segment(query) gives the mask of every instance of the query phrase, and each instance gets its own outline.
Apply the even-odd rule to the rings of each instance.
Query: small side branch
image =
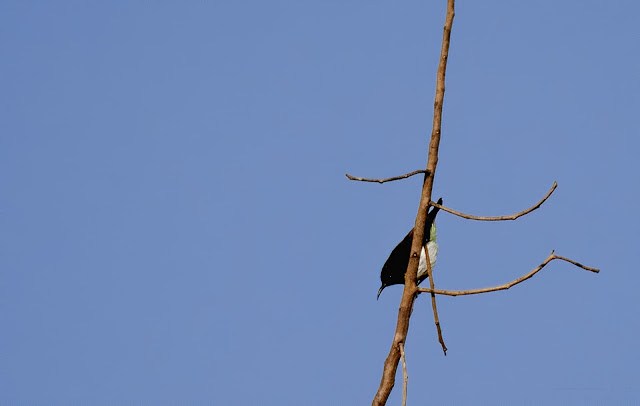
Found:
[[[407,178],[415,175],[421,173],[428,173],[428,170],[417,170],[410,173],[394,177],[382,179],[373,179],[369,178],[355,177],[349,174],[345,174],[348,179],[356,181],[370,182],[383,183]]]
[[[406,406],[407,391],[408,381],[408,376],[406,364],[406,360],[404,348],[404,343],[400,341],[399,346],[401,356],[403,371],[403,391],[402,406]]]
[[[551,195],[557,187],[557,182],[553,181],[555,182],[545,197],[533,206],[521,212],[512,215],[504,216],[493,217],[481,216],[476,216],[463,213],[454,210],[438,204],[432,201],[430,203],[431,206],[437,207],[444,211],[445,211],[463,218],[474,220],[483,221],[495,221],[514,220],[531,212],[535,210],[541,206]]]
[[[431,299],[433,314],[439,341],[441,345],[444,354],[446,357],[447,349],[442,334],[436,303],[435,294],[431,292]],[[433,272],[430,261],[429,256],[428,248],[425,244],[425,252],[427,267],[428,277],[430,285],[430,290],[435,290],[434,282],[433,277]]]
[[[504,290],[506,290],[524,281],[529,279],[547,265],[547,264],[556,259],[562,260],[570,263],[578,267],[594,273],[599,273],[599,269],[589,267],[567,258],[560,256],[554,254],[554,250],[547,258],[546,258],[542,264],[527,274],[521,277],[503,285],[487,288],[471,290],[465,290],[457,291],[422,288],[418,287],[418,292],[430,293],[433,295],[438,294],[452,296],[456,296],[478,294]]]

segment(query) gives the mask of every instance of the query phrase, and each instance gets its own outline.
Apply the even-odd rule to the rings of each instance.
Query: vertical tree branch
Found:
[[[441,133],[441,127],[443,104],[445,88],[445,77],[451,31],[454,15],[454,8],[455,0],[448,0],[440,59],[437,75],[436,93],[434,105],[433,125],[428,155],[427,167],[418,211],[414,227],[414,233],[409,263],[405,278],[405,283],[398,315],[396,330],[389,354],[385,361],[381,383],[373,401],[371,405],[385,405],[395,382],[395,377],[400,357],[400,344],[406,341],[410,317],[417,292],[417,287],[416,283],[418,266],[428,209],[431,198],[435,172],[438,160],[438,152]],[[430,283],[433,289],[432,275],[429,270]],[[435,299],[432,300],[435,307]]]

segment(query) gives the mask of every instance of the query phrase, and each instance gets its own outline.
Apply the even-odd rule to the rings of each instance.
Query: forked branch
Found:
[[[407,178],[415,175],[421,173],[428,173],[428,170],[417,170],[410,173],[394,177],[382,179],[375,179],[369,178],[355,177],[349,174],[345,174],[348,179],[356,181],[371,182],[383,183]]]
[[[454,210],[438,204],[432,201],[430,203],[431,206],[437,207],[442,210],[466,219],[476,220],[481,221],[497,221],[514,220],[531,212],[535,210],[541,206],[551,195],[557,187],[557,183],[555,180],[553,185],[545,197],[533,206],[525,210],[515,214],[506,216],[489,217],[485,216],[476,216],[463,213]]]
[[[452,296],[456,296],[478,294],[504,290],[506,290],[532,277],[549,263],[556,259],[562,260],[570,263],[576,266],[591,272],[599,273],[599,269],[589,267],[565,257],[559,256],[554,254],[553,250],[550,255],[543,261],[543,263],[527,274],[508,283],[494,287],[470,290],[462,290],[456,291],[425,288],[418,288],[419,292],[431,293],[432,295],[437,294]]]

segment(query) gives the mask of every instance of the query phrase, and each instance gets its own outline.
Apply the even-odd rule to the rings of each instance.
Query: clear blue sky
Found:
[[[343,174],[384,178],[425,167],[445,1],[216,1],[180,2],[3,1],[0,10],[0,405],[362,405],[373,399],[394,332],[401,287],[390,287],[376,300],[380,269],[390,251],[414,223],[421,185],[420,177],[384,185],[349,182]],[[439,297],[440,316],[449,354],[442,356],[426,296],[417,301],[406,347],[410,377],[409,404],[491,405],[496,404],[598,405],[640,403],[640,326],[637,265],[640,186],[640,51],[637,1],[458,1],[450,53],[440,158],[434,190],[452,208],[480,215],[512,214],[534,204],[557,180],[559,189],[542,208],[515,222],[474,223],[441,212],[438,220],[440,251],[434,282],[443,289],[471,289],[505,283],[533,269],[552,251],[603,270],[598,276],[557,260],[529,281],[508,291],[472,297]],[[399,404],[401,389],[396,385],[389,404]]]

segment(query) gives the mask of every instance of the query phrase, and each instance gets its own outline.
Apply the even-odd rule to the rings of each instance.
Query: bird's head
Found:
[[[382,291],[388,286],[399,284],[404,284],[404,273],[400,272],[394,271],[393,266],[394,264],[387,262],[383,267],[380,276],[381,282],[381,286],[379,289],[377,297],[379,297]],[[402,266],[405,267],[404,263]]]

